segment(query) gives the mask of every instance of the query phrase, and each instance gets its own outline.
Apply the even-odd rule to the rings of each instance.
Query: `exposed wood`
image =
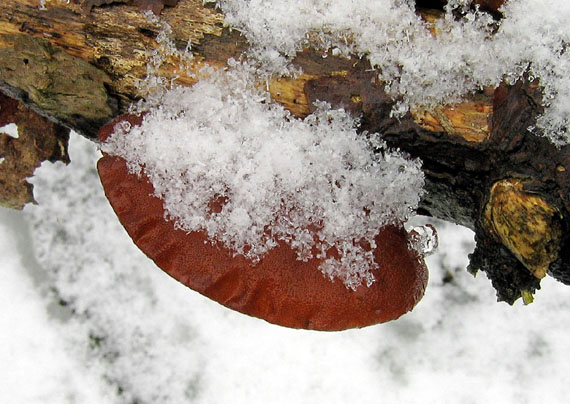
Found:
[[[490,132],[489,118],[492,114],[492,97],[482,95],[480,96],[474,95],[471,100],[462,103],[451,105],[438,106],[429,110],[412,110],[411,113],[415,122],[423,128],[433,132],[444,132],[450,135],[460,137],[470,142],[483,142],[489,138]]]
[[[80,4],[85,12],[89,13],[93,7],[97,7],[114,3],[121,3],[138,6],[140,9],[152,11],[153,13],[157,15],[161,13],[165,6],[175,6],[179,0],[84,0],[82,1],[78,0],[74,0],[74,3]]]
[[[310,113],[316,100],[324,100],[360,116],[363,131],[382,132],[389,144],[423,160],[428,192],[421,204],[421,212],[470,227],[476,231],[477,247],[471,258],[471,271],[485,270],[498,292],[498,298],[510,303],[522,296],[528,298],[539,286],[539,278],[547,273],[570,285],[570,238],[567,233],[570,222],[570,155],[567,147],[557,149],[547,140],[528,131],[540,112],[541,91],[537,84],[522,80],[513,86],[506,85],[471,95],[462,103],[413,111],[399,120],[389,116],[394,102],[387,96],[376,74],[364,60],[340,58],[307,49],[295,58],[294,64],[304,72],[296,78],[275,78],[266,83],[273,98],[301,119]],[[158,75],[181,85],[192,85],[197,80],[195,75],[203,66],[224,67],[228,58],[239,59],[249,46],[242,36],[223,27],[223,15],[200,0],[180,0],[176,6],[163,8],[160,19],[141,13],[137,6],[106,1],[91,1],[92,8],[89,13],[79,4],[62,0],[45,0],[46,10],[41,9],[39,0],[12,0],[0,2],[0,90],[24,102],[50,119],[95,140],[98,128],[126,109],[132,102],[146,95],[137,84],[146,77],[148,66],[156,66]],[[173,50],[160,41],[161,20],[172,28]],[[481,8],[500,18],[500,0],[480,0]],[[442,8],[445,1],[426,1],[417,6]],[[194,59],[181,60],[182,52],[190,44]],[[437,18],[438,12],[422,11],[426,20]],[[516,185],[505,188],[505,182]],[[162,62],[156,63],[157,54]]]

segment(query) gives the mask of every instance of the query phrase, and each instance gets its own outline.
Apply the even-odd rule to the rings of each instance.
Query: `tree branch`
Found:
[[[524,79],[515,84],[486,89],[470,96],[462,103],[412,111],[398,120],[389,115],[395,101],[388,97],[371,66],[359,58],[346,59],[308,49],[297,55],[293,62],[304,73],[294,78],[274,78],[267,83],[272,98],[290,110],[295,117],[303,118],[313,110],[313,101],[323,100],[361,116],[362,130],[382,133],[388,144],[423,160],[428,193],[421,202],[420,213],[461,224],[476,231],[477,247],[471,258],[470,271],[486,271],[496,289],[499,299],[511,303],[521,296],[528,301],[546,273],[570,285],[568,234],[570,211],[568,170],[570,166],[568,147],[558,149],[543,137],[538,137],[529,131],[541,111],[541,90],[537,83]],[[113,3],[98,7],[100,2],[91,2],[92,9],[88,14],[81,5],[58,0],[46,1],[46,10],[40,10],[39,0],[14,0],[0,3],[0,91],[22,101],[53,121],[95,140],[99,127],[127,109],[132,102],[143,96],[136,84],[144,79],[154,50],[160,47],[158,36],[161,26],[159,21],[143,14],[135,6]],[[165,54],[156,74],[179,85],[193,85],[197,79],[195,75],[203,66],[224,67],[228,58],[239,59],[249,45],[238,32],[231,32],[223,27],[223,16],[215,8],[203,6],[201,0],[180,0],[176,6],[162,9],[161,19],[171,27],[174,47],[181,52],[190,44],[194,58],[180,70],[181,58],[172,52]],[[503,1],[479,1],[499,19],[498,8]],[[426,13],[426,19],[433,18],[434,13]]]

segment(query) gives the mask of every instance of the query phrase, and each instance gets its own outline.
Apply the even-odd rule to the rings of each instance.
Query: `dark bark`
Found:
[[[380,132],[391,147],[398,148],[423,161],[427,194],[420,204],[420,213],[461,224],[476,231],[477,248],[471,256],[470,271],[484,270],[497,290],[498,299],[512,304],[520,295],[530,296],[539,286],[538,267],[546,265],[548,273],[566,284],[570,284],[570,270],[567,250],[569,218],[569,178],[567,168],[570,163],[570,146],[565,146],[558,149],[548,140],[529,131],[541,111],[541,91],[537,83],[522,80],[511,86],[504,84],[497,88],[492,96],[487,96],[493,103],[489,137],[482,141],[469,141],[460,136],[453,136],[443,131],[432,131],[422,128],[411,113],[400,119],[389,117],[394,101],[384,94],[381,82],[371,86],[365,85],[376,77],[365,63],[356,66],[350,75],[321,77],[307,82],[305,89],[310,103],[316,100],[325,100],[337,107],[343,107],[362,118],[362,131]],[[512,179],[522,184],[522,190],[509,196],[511,204],[531,197],[545,202],[540,211],[535,207],[539,205],[533,198],[529,209],[518,208],[509,216],[508,231],[514,242],[506,243],[498,237],[493,226],[498,225],[485,217],[485,209],[494,206],[495,200],[490,200],[493,185],[504,179]],[[526,240],[528,233],[535,235],[544,231],[543,240]],[[534,252],[518,257],[520,251],[530,245]],[[544,230],[535,224],[536,219],[548,226]]]
[[[0,93],[0,127],[12,123],[17,124],[18,132],[18,138],[0,132],[0,156],[3,160],[0,164],[0,205],[16,209],[21,209],[28,203],[34,203],[33,187],[26,179],[32,176],[35,169],[44,161],[62,161],[68,164],[67,145],[69,130],[58,125],[30,110],[20,102],[10,98]]]

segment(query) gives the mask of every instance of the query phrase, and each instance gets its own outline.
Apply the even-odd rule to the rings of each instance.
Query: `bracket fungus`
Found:
[[[365,247],[368,252],[372,250],[376,268],[372,270],[374,282],[349,288],[340,280],[325,276],[319,267],[326,258],[339,252],[329,250],[326,257],[315,257],[300,261],[298,255],[288,243],[280,241],[257,261],[253,261],[208,238],[205,231],[185,231],[165,214],[164,202],[155,195],[154,188],[145,173],[130,173],[126,159],[105,153],[98,163],[98,170],[106,195],[122,224],[136,245],[163,270],[186,286],[234,310],[286,327],[331,331],[362,327],[396,319],[412,309],[425,293],[428,275],[421,253],[414,249],[404,226],[391,224],[380,228],[374,239],[377,248]],[[102,128],[99,135],[101,142],[105,142],[114,132],[118,123],[128,122],[131,128],[139,126],[144,117],[130,114],[120,117]],[[218,210],[225,200],[211,200],[210,209]]]

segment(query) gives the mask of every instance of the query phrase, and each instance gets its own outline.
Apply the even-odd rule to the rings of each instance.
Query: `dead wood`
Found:
[[[422,159],[427,181],[427,193],[421,204],[420,213],[461,224],[476,231],[477,247],[471,258],[470,271],[484,270],[495,285],[499,299],[511,303],[521,296],[528,301],[546,273],[570,285],[570,259],[568,255],[570,208],[568,170],[570,166],[568,146],[558,149],[547,140],[528,131],[541,111],[541,90],[537,83],[524,79],[515,84],[486,89],[470,96],[462,103],[412,111],[398,120],[389,115],[394,102],[384,93],[383,85],[366,62],[357,58],[346,59],[308,49],[298,54],[293,63],[304,72],[296,78],[275,78],[267,83],[272,98],[290,110],[295,117],[303,118],[312,111],[314,101],[323,100],[342,107],[361,117],[362,131],[381,132],[390,145]],[[157,40],[161,22],[141,13],[136,2],[92,1],[80,4],[57,0],[45,0],[46,9],[41,11],[39,0],[13,0],[0,3],[0,91],[19,100],[53,121],[95,140],[98,128],[127,109],[132,102],[144,96],[136,84],[146,77],[153,50],[161,47]],[[181,51],[190,45],[194,58],[180,70],[181,59],[173,53],[165,54],[156,74],[180,85],[191,85],[197,80],[193,74],[206,65],[221,68],[230,57],[239,59],[248,46],[244,37],[223,27],[223,16],[215,8],[204,6],[201,0],[181,0],[177,3],[160,2],[161,19],[171,27],[174,46]],[[500,18],[498,8],[503,1],[479,1],[480,6]],[[442,7],[443,1],[418,2],[419,8],[436,2]],[[425,13],[427,19],[437,16],[437,11]]]

